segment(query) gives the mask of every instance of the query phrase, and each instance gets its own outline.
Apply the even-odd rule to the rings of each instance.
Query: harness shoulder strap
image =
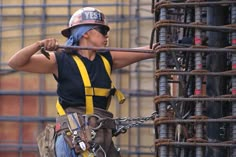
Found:
[[[115,94],[119,102],[119,104],[123,104],[125,101],[125,97],[121,91],[119,90],[117,90],[114,85],[112,82],[111,87],[112,88],[116,89],[115,91]],[[100,55],[105,66],[105,70],[106,68],[107,73],[111,80],[112,80],[111,77],[111,69],[110,65],[108,61],[104,56]]]
[[[111,74],[111,69],[110,65],[108,61],[104,56],[100,55],[100,56],[102,59],[104,65],[107,73],[109,76],[110,78]]]
[[[76,63],[80,73],[85,87],[91,87],[91,84],[88,73],[85,66],[79,57],[78,57],[74,55],[72,55],[73,58]],[[93,114],[94,111],[93,106],[93,99],[92,95],[85,95],[86,112],[86,114]]]
[[[57,100],[56,105],[57,112],[59,115],[60,116],[66,115],[66,114],[63,108],[59,102],[59,100]]]

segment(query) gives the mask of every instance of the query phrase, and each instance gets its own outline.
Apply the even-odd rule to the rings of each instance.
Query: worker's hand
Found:
[[[37,42],[40,44],[38,44],[41,52],[47,59],[50,59],[50,55],[49,52],[46,51],[53,51],[57,50],[59,45],[56,39],[52,38],[48,38],[50,39],[45,39]]]
[[[56,39],[54,38],[50,38],[46,39],[39,41],[40,48],[42,48],[43,46],[44,50],[50,51],[54,51],[57,50],[59,45]]]

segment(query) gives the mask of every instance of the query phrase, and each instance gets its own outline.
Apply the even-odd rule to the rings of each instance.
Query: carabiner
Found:
[[[95,157],[96,157],[98,152],[101,151],[104,155],[104,157],[106,157],[106,153],[102,147],[100,147],[102,146],[94,143],[94,145],[92,147],[92,151]]]
[[[113,134],[113,136],[117,136],[121,134],[122,132],[122,134],[127,132],[127,128],[124,127],[126,126],[122,126],[116,130]]]

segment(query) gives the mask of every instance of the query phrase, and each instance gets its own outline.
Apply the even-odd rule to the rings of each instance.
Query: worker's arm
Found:
[[[125,52],[115,51],[111,51],[111,53],[113,61],[113,69],[118,69],[126,66],[139,61],[152,58],[156,55],[153,53],[147,53],[131,52]],[[135,49],[141,49],[150,50],[148,45],[144,47],[139,47]]]
[[[10,67],[16,70],[29,72],[42,73],[53,73],[57,75],[57,66],[55,57],[54,53],[50,53],[50,59],[46,58],[42,53],[36,54],[43,46],[46,49],[44,50],[52,51],[56,50],[58,45],[56,39],[50,38],[52,39],[47,39],[39,41],[23,48],[17,52],[9,59],[8,64]]]

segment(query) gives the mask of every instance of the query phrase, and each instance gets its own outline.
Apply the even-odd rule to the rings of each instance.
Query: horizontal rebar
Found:
[[[22,95],[33,96],[57,96],[57,93],[54,91],[47,91],[43,90],[31,91],[21,90],[17,91],[3,90],[3,88],[0,92],[0,96],[3,95],[15,95],[13,96],[17,95],[24,96]]]
[[[226,119],[222,118],[216,119],[167,119],[161,120],[157,118],[157,119],[154,120],[155,125],[163,124],[180,123],[219,123],[217,122],[222,123],[235,123],[236,121],[236,119]]]
[[[184,23],[180,23],[172,21],[160,21],[156,23],[154,28],[159,29],[157,28],[164,27],[175,27],[188,28],[192,28],[211,31],[227,32],[231,32],[236,31],[236,27],[234,26],[219,26],[207,25],[200,23],[199,24],[197,23],[188,24]]]
[[[158,96],[157,95],[154,99],[155,104],[156,103],[165,102],[171,102],[175,101],[188,102],[193,101],[191,102],[196,102],[211,101],[236,101],[236,97],[225,97],[221,96],[217,97],[200,97],[200,96],[195,98],[191,97],[192,98],[187,97],[189,98],[173,97],[168,97],[162,96],[164,97]],[[189,105],[195,105],[194,103],[190,103]],[[223,104],[227,105],[226,103]]]
[[[22,116],[0,116],[0,121],[9,121],[7,122],[11,121],[24,122],[55,122],[56,120],[56,118],[54,117],[38,117]]]
[[[221,142],[223,143],[213,143],[197,142],[162,142],[155,144],[158,146],[163,145],[178,146],[206,146],[221,147],[236,147],[236,144],[225,143]]]
[[[212,6],[227,5],[236,4],[236,1],[223,1],[207,2],[190,2],[176,3],[165,1],[167,2],[157,3],[155,5],[155,10],[157,11],[162,8],[164,7],[167,8],[174,8],[178,7],[182,8],[187,7],[193,7],[197,6],[202,7]]]
[[[113,7],[122,6],[129,6],[129,4],[125,3],[102,3],[86,4],[74,4],[70,3],[60,4],[47,4],[43,3],[45,4],[29,4],[25,5],[19,4],[6,4],[0,5],[0,8],[5,8],[3,9],[12,8],[23,8],[21,7],[28,8],[41,8],[46,7],[44,8],[57,7],[86,7],[90,6],[97,7],[95,6],[99,7],[98,6],[108,7],[115,6]]]
[[[231,48],[208,48],[210,47],[206,48],[191,48],[193,47],[187,48],[170,48],[166,47],[166,48],[161,47],[154,50],[155,53],[164,52],[180,52],[178,51],[187,52],[193,52],[191,53],[202,52],[212,53],[215,52],[213,53],[224,52],[228,52],[235,53],[236,51],[236,49],[233,49],[233,47]]]
[[[172,69],[170,70],[171,69],[168,69],[164,70],[157,70],[156,72],[156,76],[158,77],[164,75],[187,75],[191,76],[189,75],[200,76],[235,76],[236,74],[236,70],[225,71],[221,72],[210,72],[206,70],[199,71],[195,70],[189,71],[181,71]]]

